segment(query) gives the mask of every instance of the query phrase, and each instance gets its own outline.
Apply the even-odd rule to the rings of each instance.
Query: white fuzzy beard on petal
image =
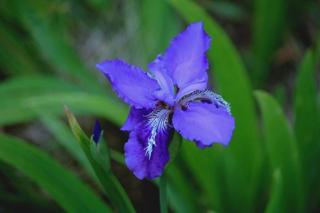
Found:
[[[182,105],[186,105],[190,102],[195,101],[207,100],[206,99],[211,101],[219,106],[224,107],[229,114],[231,112],[230,108],[230,104],[223,99],[220,95],[209,90],[205,90],[203,91],[197,90],[183,97],[179,100],[179,103]]]
[[[147,124],[151,129],[151,134],[149,138],[148,139],[147,145],[145,148],[145,153],[148,157],[150,160],[153,151],[153,147],[156,146],[156,137],[158,132],[164,132],[167,128],[169,124],[169,115],[171,111],[167,109],[156,109],[146,116],[148,120]]]

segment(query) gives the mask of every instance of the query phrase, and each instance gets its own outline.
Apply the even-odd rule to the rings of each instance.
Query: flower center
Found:
[[[156,143],[158,134],[163,134],[167,129],[170,125],[171,121],[171,116],[173,112],[176,107],[180,107],[184,111],[188,109],[188,104],[191,102],[198,102],[214,104],[217,109],[221,107],[230,113],[230,107],[228,103],[219,95],[209,90],[205,90],[201,91],[197,90],[184,96],[177,101],[173,107],[169,105],[163,101],[159,101],[156,106],[154,110],[146,116],[147,118],[147,128],[150,129],[150,135],[147,140],[147,144],[145,148],[145,154],[150,160],[152,155],[154,148],[157,144]]]

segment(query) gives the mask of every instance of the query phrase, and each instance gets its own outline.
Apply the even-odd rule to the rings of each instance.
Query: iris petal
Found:
[[[131,131],[138,127],[138,124],[144,120],[146,115],[150,113],[153,110],[141,109],[137,109],[131,106],[129,114],[126,121],[125,122],[121,128],[122,131]]]
[[[213,104],[197,102],[192,102],[188,104],[186,109],[178,108],[174,111],[173,118],[173,125],[176,130],[184,137],[189,140],[196,142],[199,147],[202,148],[212,145],[214,143],[218,143],[226,145],[230,142],[234,127],[234,119],[227,109],[223,107],[218,107],[217,105]]]
[[[126,164],[130,170],[134,173],[137,178],[142,179],[146,178],[148,179],[152,179],[161,175],[165,167],[169,160],[168,144],[171,136],[172,130],[163,119],[160,114],[155,111],[150,114],[144,116],[145,121],[143,119],[136,129],[130,132],[130,136],[128,141],[125,145],[125,160]],[[160,116],[158,117],[153,119],[152,116]],[[158,128],[154,129],[155,125]]]
[[[108,78],[112,85],[113,89],[117,94],[121,98],[127,103],[132,106],[138,109],[143,108],[153,108],[156,102],[156,98],[153,95],[155,91],[159,89],[159,86],[155,80],[150,78],[143,70],[139,68],[120,60],[108,60],[98,64],[97,63],[97,68]]]
[[[175,96],[174,85],[172,79],[165,73],[158,70],[157,70],[153,72],[154,77],[157,81],[161,89],[156,91],[154,94],[157,98],[158,99],[165,102],[166,103],[171,106],[173,106],[175,101]]]
[[[206,70],[208,69],[208,61],[205,54],[210,45],[210,38],[205,32],[203,28],[203,24],[199,22],[189,25],[185,31],[181,33],[172,40],[169,47],[164,54],[159,56],[150,64],[149,68],[153,71],[159,70],[169,76],[172,80],[174,84],[178,86],[181,91],[182,91],[187,87],[191,86],[195,89],[201,90],[206,88],[208,78]],[[180,95],[183,96],[184,94]]]

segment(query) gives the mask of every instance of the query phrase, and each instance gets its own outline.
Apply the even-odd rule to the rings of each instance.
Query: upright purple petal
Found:
[[[158,70],[157,70],[153,72],[154,76],[158,83],[161,89],[156,91],[154,94],[157,98],[158,99],[163,101],[168,104],[168,105],[173,106],[175,102],[175,90],[173,82],[171,78],[165,73]]]
[[[127,103],[132,106],[138,109],[141,108],[153,108],[156,102],[156,98],[153,95],[155,91],[159,89],[157,82],[149,77],[143,70],[139,68],[120,60],[108,60],[98,64],[97,63],[97,68],[108,78],[112,85],[113,89],[117,94],[121,98]]]
[[[214,143],[219,143],[224,145],[228,145],[232,135],[235,124],[234,119],[227,109],[220,105],[198,102],[192,102],[188,104],[186,108],[178,108],[174,111],[173,118],[173,125],[176,130],[184,137],[189,140],[196,142],[199,147],[202,148],[212,145]]]
[[[169,156],[168,145],[170,138],[171,134],[171,130],[167,128],[167,131],[158,132],[155,138],[156,143],[150,156],[149,157],[146,151],[146,147],[148,146],[148,139],[151,135],[151,129],[144,123],[130,133],[129,141],[125,145],[125,162],[128,167],[134,174],[137,178],[142,179],[146,178],[151,179],[161,176],[165,167],[169,160]]]
[[[193,87],[197,86],[196,90],[202,90],[206,88],[208,76],[206,71],[208,68],[208,62],[205,54],[210,45],[210,38],[205,32],[203,28],[203,24],[199,22],[189,25],[185,31],[181,33],[172,40],[169,47],[163,55],[158,57],[149,67],[152,70],[160,70],[170,76],[173,81],[179,88],[181,90],[189,86]]]

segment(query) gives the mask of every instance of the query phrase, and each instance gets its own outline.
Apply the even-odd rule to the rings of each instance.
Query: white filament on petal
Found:
[[[169,115],[171,111],[167,109],[162,109],[157,109],[148,114],[147,117],[148,121],[147,124],[151,129],[151,133],[149,139],[148,137],[147,145],[145,148],[145,153],[148,157],[150,160],[153,150],[154,146],[156,146],[156,139],[157,133],[162,132],[163,132],[167,129],[169,121]]]
[[[220,95],[213,92],[209,90],[202,90],[204,91],[197,90],[183,97],[179,100],[179,103],[182,105],[186,105],[190,102],[195,101],[208,100],[220,106],[225,108],[227,112],[231,112],[230,108],[230,104],[223,99]]]

